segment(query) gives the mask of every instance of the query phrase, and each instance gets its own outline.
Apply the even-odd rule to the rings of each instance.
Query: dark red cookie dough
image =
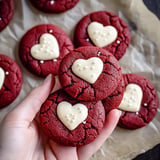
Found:
[[[12,18],[14,13],[14,0],[1,0],[0,3],[0,31],[1,31],[8,25]]]
[[[76,49],[72,51],[66,56],[64,58],[60,66],[59,75],[60,82],[65,91],[73,97],[79,99],[79,100],[90,101],[101,100],[105,98],[111,94],[117,87],[122,77],[121,68],[119,63],[113,55],[107,51],[101,48],[92,46],[84,46],[86,47],[81,47]],[[76,76],[72,71],[71,66],[72,66],[74,61],[78,59],[84,59],[86,60],[92,57],[99,57],[102,61],[103,63],[103,67],[102,72],[98,78],[95,83],[92,84]]]
[[[138,74],[124,74],[123,77],[124,77],[125,85],[126,86],[131,83],[136,84],[140,86],[143,92],[143,94],[140,111],[136,113],[134,112],[125,112],[123,111],[118,124],[120,127],[130,129],[135,129],[140,128],[147,125],[155,116],[157,112],[158,106],[158,97],[156,93],[156,91],[154,87],[149,80],[148,80],[144,77]]]
[[[5,55],[0,54],[0,67],[4,70],[5,76],[4,82],[2,88],[0,90],[0,108],[6,107],[8,105],[14,101],[15,99],[19,94],[21,89],[22,83],[22,74],[20,69],[16,62],[9,57]]]
[[[120,104],[122,100],[124,92],[125,86],[123,78],[122,78],[118,86],[114,92],[106,98],[102,100],[102,102],[104,106],[106,114],[113,109],[116,109]]]
[[[68,95],[62,90],[58,90],[57,92],[51,94],[43,105],[40,112],[40,123],[43,130],[45,134],[51,138],[52,140],[56,142],[64,145],[75,146],[81,146],[89,143],[93,141],[100,133],[104,125],[105,119],[105,113],[103,105],[101,101],[93,102],[81,102],[76,100],[72,98]],[[84,122],[80,123],[74,130],[70,130],[64,126],[64,125],[59,119],[57,115],[57,106],[61,101],[66,101],[74,105],[78,103],[84,104],[88,109],[88,115]]]
[[[44,77],[50,73],[57,75],[58,74],[59,66],[60,63],[64,56],[70,52],[70,50],[73,50],[73,46],[72,42],[69,37],[63,30],[58,27],[54,25],[48,24],[43,24],[34,27],[27,32],[23,37],[19,45],[19,55],[21,60],[23,64],[28,70],[34,74],[39,76]],[[48,33],[54,36],[57,40],[59,47],[59,51],[60,55],[58,58],[57,57],[55,62],[52,58],[52,60],[43,60],[45,61],[38,60],[32,57],[31,52],[32,45],[39,44],[39,40],[40,38],[44,33]]]
[[[105,26],[111,25],[111,26],[115,27],[118,32],[118,35],[115,41],[108,45],[104,47],[103,48],[110,52],[119,60],[125,53],[130,43],[130,32],[125,22],[120,18],[116,15],[112,13],[105,11],[97,11],[99,12],[94,12],[87,15],[80,20],[76,27],[74,37],[75,46],[77,47],[80,46],[94,46],[94,44],[91,40],[89,36],[87,31],[88,25],[92,22],[98,22],[102,24]]]
[[[33,6],[42,11],[48,13],[58,13],[66,11],[72,8],[77,4],[79,0],[30,0],[30,1],[33,5]]]

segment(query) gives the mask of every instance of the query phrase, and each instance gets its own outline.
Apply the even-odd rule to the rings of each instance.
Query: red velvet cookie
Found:
[[[77,4],[79,0],[30,0],[30,1],[33,5],[33,6],[42,11],[48,13],[58,13],[66,11],[72,8]]]
[[[5,55],[0,54],[0,108],[6,107],[8,105],[14,101],[17,96],[18,96],[21,89],[22,83],[22,75],[21,71],[19,67],[14,60],[13,60],[9,57]]]
[[[1,31],[8,25],[12,18],[14,13],[14,1],[12,0],[0,0],[0,31]]]
[[[75,45],[76,47],[83,46],[94,46],[101,47],[110,52],[119,60],[124,54],[126,50],[130,43],[130,32],[125,22],[120,18],[118,16],[106,11],[97,11],[99,12],[94,12],[87,15],[80,20],[76,27],[75,32],[74,39]]]
[[[123,77],[124,77],[125,85],[126,86],[125,89],[124,95],[120,105],[118,108],[122,110],[124,110],[123,111],[118,124],[121,127],[131,129],[135,129],[140,128],[146,125],[155,117],[158,107],[158,97],[156,93],[156,91],[154,87],[149,80],[142,76],[137,74],[124,74]]]
[[[84,46],[86,47],[81,47],[76,49],[72,51],[66,56],[64,58],[60,66],[59,75],[60,82],[65,91],[73,97],[80,100],[88,101],[92,101],[101,100],[105,98],[111,94],[117,87],[122,77],[121,68],[119,63],[113,55],[107,51],[101,48],[92,46]]]
[[[113,109],[116,109],[120,104],[122,100],[125,88],[125,84],[124,83],[123,76],[118,86],[113,93],[106,98],[102,100],[102,102],[104,106],[106,114]]]
[[[21,40],[19,47],[19,55],[22,62],[25,67],[34,74],[43,77],[49,74],[50,73],[57,75],[59,69],[59,65],[64,56],[70,52],[70,50],[73,50],[73,46],[72,42],[67,34],[62,30],[58,27],[50,24],[43,24],[34,27],[27,32],[23,37]]]
[[[104,125],[105,119],[105,113],[103,105],[101,101],[93,102],[86,102],[78,101],[72,98],[62,90],[58,90],[57,92],[51,94],[41,108],[40,113],[40,123],[43,130],[45,134],[51,138],[54,141],[61,144],[71,146],[81,146],[89,143],[93,141],[100,133]]]

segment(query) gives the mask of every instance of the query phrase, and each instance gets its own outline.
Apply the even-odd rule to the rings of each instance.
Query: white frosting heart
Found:
[[[78,103],[72,106],[69,102],[65,101],[63,101],[59,103],[57,107],[57,114],[62,123],[70,130],[74,130],[75,128],[87,118],[88,114],[88,109],[85,105]]]
[[[58,57],[59,57],[59,46],[57,40],[53,35],[48,33],[44,33],[40,38],[40,44],[36,44],[32,46],[31,51],[31,53],[32,57],[33,57],[38,60],[49,60],[54,59]]]
[[[115,27],[109,25],[107,26],[103,26],[103,24],[96,22],[91,22],[88,26],[87,31],[90,38],[95,45],[99,47],[104,47],[108,45],[109,44],[110,44],[115,41],[118,35],[118,33]]]
[[[141,88],[141,87],[136,84],[128,84],[125,89],[124,95],[122,100],[121,103],[118,108],[125,111],[134,112],[138,112],[140,110],[142,98],[143,96],[143,92]]]
[[[86,81],[92,84],[95,83],[99,76],[102,72],[103,68],[103,63],[101,59],[97,57],[92,57],[87,60],[81,59],[76,60],[73,64],[72,66],[72,70],[74,73],[76,75]]]
[[[2,88],[4,81],[5,77],[5,73],[3,69],[0,67],[0,90]]]

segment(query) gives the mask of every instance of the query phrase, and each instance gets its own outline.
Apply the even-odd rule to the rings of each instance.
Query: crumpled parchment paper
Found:
[[[25,34],[27,30],[38,24],[50,23],[58,26],[61,28],[73,39],[74,28],[80,19],[87,14],[95,11],[106,10],[114,13],[120,16],[129,26],[131,33],[131,43],[125,55],[120,61],[122,67],[123,73],[137,73],[143,75],[151,81],[156,89],[160,100],[160,29],[160,22],[157,17],[146,8],[142,0],[80,0],[78,4],[72,9],[66,12],[59,14],[46,14],[39,11],[33,7],[29,2],[29,0],[15,0],[15,12],[12,20],[8,27],[0,33],[0,54],[6,54],[17,62],[21,68],[23,75],[23,85],[20,94],[12,104],[0,111],[0,122],[6,114],[8,112],[20,102],[30,91],[41,83],[43,79],[37,77],[28,72],[22,65],[18,56],[18,47],[21,37]],[[152,122],[145,127],[135,130],[128,130],[117,127],[111,135],[96,154],[92,156],[91,160],[130,160],[139,154],[151,148],[158,143],[160,143],[160,109],[158,109],[158,113]]]

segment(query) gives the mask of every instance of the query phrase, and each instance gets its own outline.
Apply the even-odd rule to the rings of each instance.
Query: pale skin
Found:
[[[74,147],[65,146],[58,144],[47,138],[43,133],[41,129],[38,124],[37,115],[39,111],[41,106],[48,96],[53,87],[53,78],[50,74],[41,85],[33,90],[23,101],[10,112],[6,116],[2,122],[0,130],[0,160],[88,160],[101,146],[110,135],[113,131],[116,126],[120,116],[120,111],[116,109],[112,110],[106,117],[106,121],[103,129],[101,133],[94,141],[87,145],[78,148]]]

